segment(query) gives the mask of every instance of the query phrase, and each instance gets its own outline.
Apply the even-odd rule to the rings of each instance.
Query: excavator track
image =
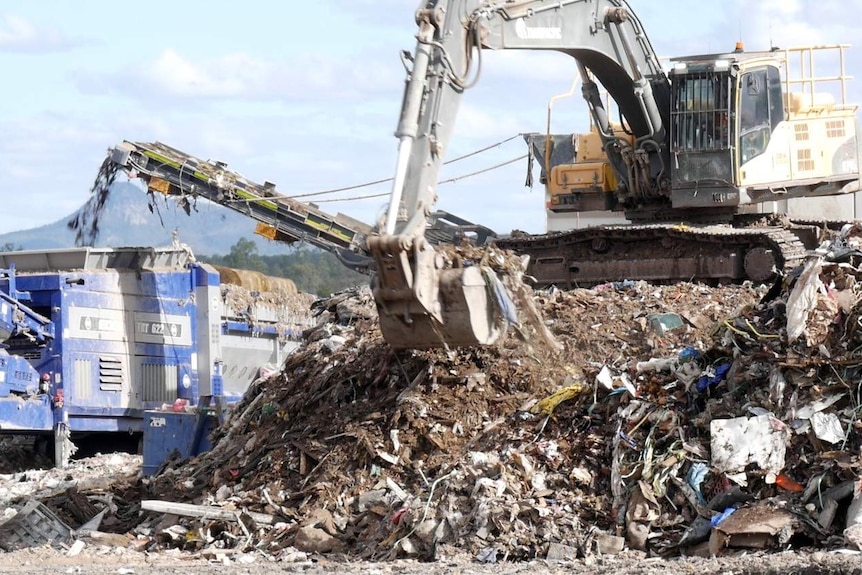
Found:
[[[806,246],[800,236],[800,229],[773,226],[737,228],[725,224],[697,227],[669,224],[632,225],[604,226],[536,236],[513,237],[495,240],[496,246],[530,256],[527,273],[535,279],[536,287],[556,286],[562,288],[586,287],[604,282],[640,279],[657,282],[692,281],[731,282],[751,281],[765,282],[801,263],[806,254]]]

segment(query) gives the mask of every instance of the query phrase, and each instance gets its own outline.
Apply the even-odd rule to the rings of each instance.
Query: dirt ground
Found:
[[[837,575],[862,573],[862,559],[858,554],[814,553],[787,552],[776,554],[751,554],[739,557],[725,557],[712,559],[686,558],[670,560],[644,557],[640,554],[632,552],[613,557],[598,557],[587,560],[552,562],[542,560],[488,565],[477,564],[471,557],[463,555],[444,556],[432,564],[409,559],[386,562],[365,562],[347,561],[336,558],[320,558],[292,563],[274,560],[252,554],[234,556],[228,561],[207,559],[194,554],[171,551],[148,554],[105,547],[86,550],[78,557],[67,557],[53,549],[29,549],[0,555],[0,572],[14,574],[57,574],[108,575],[149,573],[155,575],[194,575],[228,571],[238,575],[266,575],[276,572],[321,575],[332,573],[379,575],[394,573],[409,575],[442,575],[446,574],[507,575],[538,573],[553,575],[607,575],[619,573],[634,575],[688,574],[781,575]]]

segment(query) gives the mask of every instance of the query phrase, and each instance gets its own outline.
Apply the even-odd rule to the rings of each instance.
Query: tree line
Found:
[[[260,255],[256,242],[247,238],[240,238],[230,249],[227,255],[209,255],[197,256],[197,260],[210,264],[261,272],[270,276],[287,278],[292,280],[300,291],[325,296],[350,287],[368,283],[369,277],[353,271],[342,265],[333,254],[319,249],[303,246],[289,249],[290,253],[278,255]]]

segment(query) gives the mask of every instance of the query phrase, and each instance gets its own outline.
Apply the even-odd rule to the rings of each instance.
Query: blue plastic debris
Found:
[[[637,443],[625,434],[624,432],[620,431],[619,434],[620,437],[623,441],[627,445],[631,448],[636,450],[638,447]]]
[[[699,351],[693,347],[685,347],[680,353],[678,358],[680,363],[697,362],[701,361],[701,355]]]
[[[517,311],[506,288],[493,271],[489,268],[483,267],[482,270],[486,279],[491,286],[498,306],[506,320],[512,325],[518,325]]]
[[[709,466],[703,462],[694,462],[686,475],[686,482],[695,492],[700,504],[705,505],[706,501],[702,493],[701,486],[709,472]]]
[[[719,526],[723,521],[736,511],[736,509],[732,507],[726,509],[722,512],[712,517],[710,522],[712,527],[715,528]]]
[[[703,392],[716,386],[727,378],[727,375],[731,368],[732,364],[730,363],[722,363],[707,370],[705,374],[699,378],[695,386],[696,390],[699,392]]]

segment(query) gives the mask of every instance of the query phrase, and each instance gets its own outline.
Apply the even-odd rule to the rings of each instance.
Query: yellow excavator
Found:
[[[630,278],[662,280],[766,280],[798,262],[816,240],[817,226],[765,219],[759,204],[789,198],[851,193],[859,190],[859,146],[856,136],[856,107],[844,102],[843,46],[836,46],[843,67],[833,79],[841,83],[841,99],[830,98],[817,91],[818,78],[790,79],[790,58],[812,61],[819,48],[724,53],[675,59],[666,72],[636,16],[624,0],[424,0],[416,14],[418,29],[415,51],[402,57],[409,71],[397,130],[398,152],[388,212],[375,229],[345,217],[330,218],[310,206],[279,196],[271,185],[260,186],[231,176],[223,165],[203,163],[161,144],[122,143],[110,153],[114,164],[147,179],[149,189],[173,195],[201,195],[249,213],[274,240],[328,236],[327,244],[339,243],[343,262],[373,269],[372,286],[384,338],[395,347],[406,348],[492,344],[505,330],[505,311],[496,277],[488,268],[434,247],[436,186],[462,95],[479,79],[484,49],[554,50],[571,56],[577,64],[594,129],[573,140],[577,145],[568,159],[553,162],[549,153],[541,161],[550,209],[563,212],[618,211],[632,223],[536,236],[520,235],[493,241],[530,258],[527,272],[541,285],[569,286]],[[601,93],[603,87],[619,111],[619,121],[612,121]]]

